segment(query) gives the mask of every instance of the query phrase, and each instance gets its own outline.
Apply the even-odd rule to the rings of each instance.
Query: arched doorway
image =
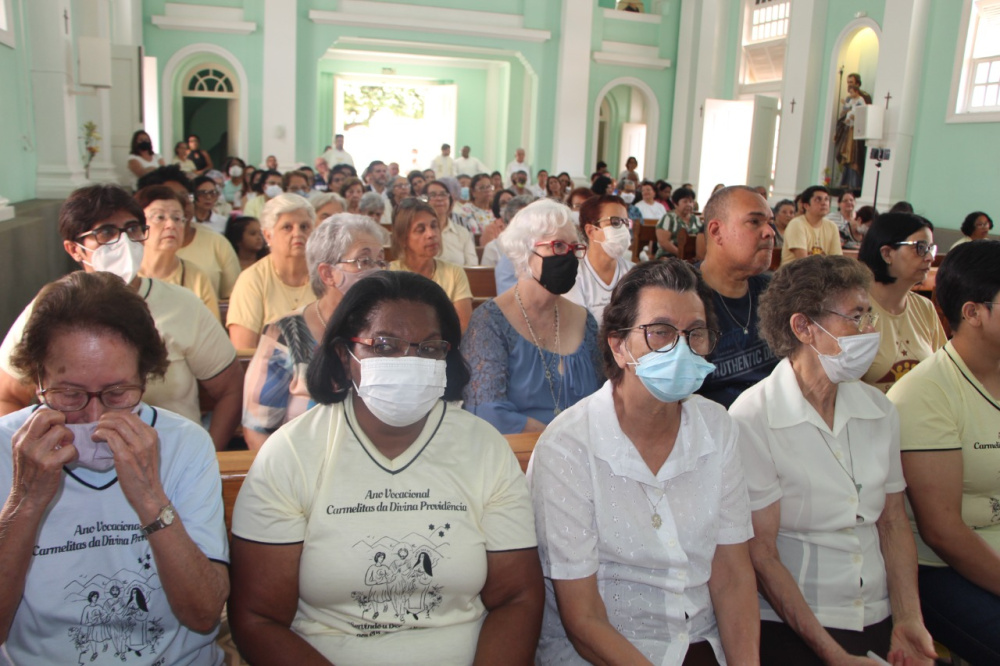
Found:
[[[871,104],[870,91],[874,89],[879,53],[880,31],[879,26],[869,19],[861,19],[848,25],[841,34],[834,51],[833,66],[829,86],[830,94],[827,112],[827,139],[824,143],[824,179],[836,190],[850,189],[859,193],[867,163],[866,142],[854,138],[854,118],[864,111],[861,107]],[[854,85],[859,80],[860,86]]]
[[[234,77],[224,66],[215,63],[195,65],[182,79],[183,85],[182,127],[184,137],[194,133],[199,137],[202,149],[210,154],[213,164],[220,169],[226,157],[235,153],[234,138],[239,128],[239,90]]]
[[[610,81],[598,94],[595,101],[591,167],[599,161],[606,162],[610,171],[616,176],[623,170],[628,157],[635,157],[638,162],[637,172],[643,177],[652,176],[656,170],[656,164],[659,118],[659,104],[651,88],[643,81],[630,77]]]

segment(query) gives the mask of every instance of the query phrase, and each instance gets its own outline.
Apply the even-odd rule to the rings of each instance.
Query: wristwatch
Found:
[[[169,503],[162,507],[156,519],[149,524],[141,528],[141,533],[147,536],[157,531],[167,527],[173,523],[176,517],[176,513],[173,504]]]

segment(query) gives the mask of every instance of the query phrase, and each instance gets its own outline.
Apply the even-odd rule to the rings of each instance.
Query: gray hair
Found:
[[[376,192],[367,192],[362,197],[359,203],[359,213],[366,215],[373,213],[381,214],[384,212],[386,203],[382,196]]]
[[[309,273],[310,285],[317,298],[321,298],[325,293],[327,288],[320,278],[318,268],[321,263],[334,264],[342,258],[356,241],[359,236],[367,234],[375,238],[383,245],[387,244],[387,235],[383,228],[368,216],[348,213],[340,213],[329,217],[315,229],[306,242],[306,261]]]
[[[281,215],[301,210],[307,211],[310,221],[315,225],[316,217],[316,212],[309,200],[297,194],[283,193],[265,203],[260,216],[260,223],[263,230],[272,230]]]
[[[529,258],[534,249],[534,245],[539,239],[558,235],[566,230],[573,243],[577,241],[577,228],[570,214],[570,210],[566,205],[546,198],[535,201],[518,212],[497,239],[501,248],[511,261],[514,267],[516,275],[521,276],[529,272],[528,264]]]
[[[525,194],[514,197],[507,202],[501,212],[501,216],[505,225],[509,224],[512,219],[518,212],[538,199],[538,198],[530,194]]]
[[[332,201],[338,202],[343,210],[347,210],[347,204],[343,197],[334,192],[314,193],[308,200],[317,212]]]

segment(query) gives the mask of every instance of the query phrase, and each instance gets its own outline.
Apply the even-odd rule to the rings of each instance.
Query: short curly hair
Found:
[[[777,357],[784,358],[795,352],[802,345],[791,329],[790,320],[793,314],[800,313],[812,319],[817,319],[825,315],[835,302],[847,292],[856,289],[868,290],[872,282],[871,272],[860,262],[851,258],[840,256],[812,255],[784,265],[775,273],[767,289],[761,297],[759,305],[759,333]]]
[[[138,352],[138,373],[143,382],[164,375],[168,367],[167,350],[145,301],[116,275],[99,271],[90,273],[77,271],[43,287],[36,298],[21,337],[10,356],[10,364],[25,382],[40,381],[44,374],[44,365],[54,341],[59,334],[72,331],[90,331],[112,336]]]

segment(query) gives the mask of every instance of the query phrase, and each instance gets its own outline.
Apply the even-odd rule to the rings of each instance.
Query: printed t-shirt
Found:
[[[122,492],[114,469],[101,473],[81,468],[64,467],[61,489],[53,499],[36,537],[22,598],[0,655],[0,664],[163,665],[187,664],[218,666],[224,657],[215,643],[217,628],[203,635],[181,626],[170,608],[147,537],[140,533],[140,520]],[[186,532],[207,558],[227,565],[229,560],[219,473],[214,447],[207,433],[197,425],[171,412],[141,404],[139,418],[156,429],[159,439],[161,482]],[[28,407],[0,419],[0,496],[8,496],[13,478],[11,439],[37,407]]]
[[[923,296],[910,292],[904,311],[896,316],[881,307],[874,298],[870,299],[872,311],[880,317],[875,329],[882,334],[878,352],[872,365],[861,380],[885,392],[897,381],[919,363],[944,345],[947,339],[942,325],[932,302]]]
[[[279,278],[270,254],[255,263],[240,274],[232,294],[226,322],[227,327],[237,323],[255,333],[260,334],[265,326],[316,300],[315,295],[309,283],[295,288],[286,284]]]
[[[781,263],[783,265],[795,259],[792,249],[804,250],[807,254],[842,255],[839,229],[836,224],[824,217],[818,227],[811,226],[804,215],[799,215],[790,221],[783,235]]]
[[[902,452],[958,450],[962,452],[963,477],[961,514],[964,523],[971,528],[996,551],[1000,552],[1000,431],[1000,404],[971,372],[963,359],[950,342],[903,376],[887,393],[900,413]],[[911,507],[906,503],[917,546],[919,564],[935,566],[947,566],[922,539],[913,519]]]
[[[233,515],[233,535],[264,544],[304,544],[299,566],[300,598],[291,628],[337,666],[374,663],[421,665],[472,663],[485,610],[479,596],[487,577],[486,552],[534,548],[536,543],[531,504],[524,475],[504,438],[485,422],[453,405],[439,401],[427,416],[425,426],[413,445],[391,461],[379,452],[357,424],[351,395],[342,403],[318,406],[277,430],[259,452],[238,496]]]

